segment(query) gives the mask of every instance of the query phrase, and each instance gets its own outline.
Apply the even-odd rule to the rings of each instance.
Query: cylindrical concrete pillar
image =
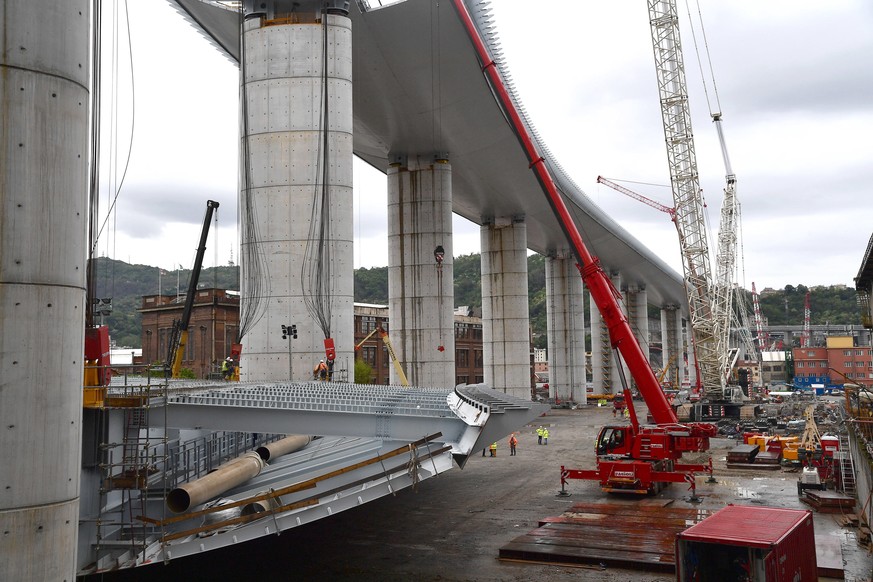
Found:
[[[452,223],[451,166],[443,156],[422,162],[408,159],[391,165],[387,175],[388,209],[389,268],[388,272],[390,336],[397,356],[410,383],[415,386],[451,387],[455,385],[454,358]],[[399,382],[392,368],[390,381],[395,384]]]
[[[613,358],[608,331],[595,302],[589,293],[589,320],[591,324],[591,359],[593,394],[612,394],[613,368]]]
[[[644,287],[636,285],[629,285],[625,297],[625,301],[628,311],[628,318],[632,328],[634,335],[642,349],[651,362],[649,335],[648,306],[646,289]],[[627,377],[634,391],[637,391],[636,380],[631,376]]]
[[[505,218],[484,224],[481,228],[481,280],[484,370],[484,382],[492,388],[525,400],[531,398],[530,337],[527,258],[527,229],[522,218]]]
[[[245,335],[241,373],[243,380],[270,381],[290,379],[298,382],[311,378],[316,364],[325,356],[324,335],[334,338],[337,356],[334,378],[352,377],[354,339],[353,335],[352,50],[351,20],[343,15],[324,15],[324,20],[309,24],[280,24],[257,17],[246,20],[243,25],[242,116],[246,121],[242,129],[240,215],[241,224],[242,302],[242,326],[250,325]],[[297,338],[282,339],[282,325],[297,325]],[[261,304],[262,316],[252,307]]]
[[[584,306],[583,283],[574,258],[567,252],[546,259],[545,268],[547,308],[549,375],[550,396],[560,402],[571,401],[585,405],[586,399],[585,348]]]
[[[2,432],[0,459],[0,580],[73,580],[75,576],[79,504],[87,242],[89,143],[89,108],[91,3],[86,0],[9,0],[0,11],[0,30],[4,30],[0,64],[0,127],[0,375],[0,425]]]
[[[676,306],[670,305],[661,309],[662,366],[667,367],[665,382],[669,382],[674,389],[680,389],[685,363],[683,355],[682,322],[681,314]]]

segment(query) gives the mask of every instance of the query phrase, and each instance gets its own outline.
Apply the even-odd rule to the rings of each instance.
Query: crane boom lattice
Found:
[[[702,382],[708,396],[714,399],[724,399],[724,383],[720,356],[728,351],[720,343],[721,333],[717,326],[713,311],[710,260],[705,225],[704,207],[700,189],[681,43],[679,32],[676,4],[673,0],[649,0],[648,5],[657,79],[673,197],[676,211],[675,220],[682,245],[683,263],[695,348]]]

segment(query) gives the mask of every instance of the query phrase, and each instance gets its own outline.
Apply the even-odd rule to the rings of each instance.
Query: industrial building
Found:
[[[231,355],[233,342],[239,327],[239,292],[220,289],[198,289],[194,302],[189,329],[189,337],[183,356],[183,366],[193,372],[195,379],[219,379],[221,360]],[[378,334],[371,333],[379,329],[390,334],[388,306],[354,303],[354,332],[356,355],[372,368],[372,384],[390,384],[391,363],[386,345]],[[172,333],[174,322],[180,318],[185,302],[185,295],[149,295],[142,298],[142,361],[148,363],[165,362],[168,355],[168,343]],[[480,317],[466,315],[467,311],[459,310],[454,315],[455,359],[455,384],[477,384],[483,382],[482,322]]]

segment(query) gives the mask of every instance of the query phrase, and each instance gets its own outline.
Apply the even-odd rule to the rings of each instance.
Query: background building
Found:
[[[795,373],[794,384],[799,385],[823,384],[841,385],[847,382],[862,382],[873,379],[873,357],[870,346],[859,346],[853,338],[848,336],[842,337],[828,337],[826,347],[804,348],[797,348],[793,349]]]
[[[354,307],[356,356],[368,364],[372,369],[372,384],[388,384],[392,365],[387,348],[378,332],[372,333],[380,327],[391,338],[387,306],[379,305],[356,303]],[[482,318],[462,314],[468,310],[457,310],[454,316],[455,360],[455,384],[470,384],[483,382],[484,378],[482,334]]]
[[[193,371],[195,377],[203,379],[220,377],[220,366],[223,359],[231,355],[231,347],[236,340],[239,324],[239,292],[216,289],[199,289],[192,310],[188,338],[182,366]],[[356,358],[363,360],[372,368],[372,383],[388,384],[392,364],[385,344],[376,330],[380,329],[390,334],[388,307],[383,305],[354,303],[354,333]],[[174,321],[180,319],[184,308],[185,295],[175,296],[150,295],[142,297],[142,363],[165,362]],[[483,383],[482,318],[459,314],[454,317],[455,353],[455,384]]]
[[[191,313],[188,340],[181,366],[194,372],[195,377],[205,379],[219,372],[221,361],[231,355],[232,344],[236,341],[239,325],[239,307],[240,297],[238,292],[211,288],[197,290]],[[184,293],[178,296],[152,295],[142,297],[142,306],[139,310],[142,315],[142,358],[144,363],[166,362],[174,321],[181,319],[186,297]]]

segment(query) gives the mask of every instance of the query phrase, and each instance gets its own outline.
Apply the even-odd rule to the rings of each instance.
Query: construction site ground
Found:
[[[551,432],[548,445],[538,445],[533,425],[524,428],[519,436],[518,455],[510,456],[506,440],[499,443],[496,457],[473,455],[464,470],[456,469],[420,483],[416,491],[409,490],[298,529],[222,551],[101,578],[107,580],[243,579],[260,581],[301,579],[337,580],[504,581],[665,581],[676,580],[673,572],[592,564],[562,565],[499,560],[500,548],[536,529],[542,520],[560,516],[577,504],[606,504],[617,517],[611,537],[619,548],[624,538],[654,539],[659,528],[650,521],[619,519],[624,514],[655,506],[672,509],[713,511],[732,503],[808,510],[797,496],[798,473],[788,470],[726,469],[726,454],[738,441],[725,438],[713,439],[711,452],[718,484],[708,484],[704,475],[697,478],[700,504],[689,503],[687,485],[675,484],[653,497],[621,497],[602,493],[596,482],[570,481],[568,497],[559,496],[559,467],[594,468],[593,444],[600,426],[617,421],[608,407],[586,406],[575,409],[554,409],[539,419]],[[840,514],[814,514],[814,525],[825,560],[841,562],[845,581],[869,581],[873,575],[873,556],[857,542],[857,529],[840,525]]]

